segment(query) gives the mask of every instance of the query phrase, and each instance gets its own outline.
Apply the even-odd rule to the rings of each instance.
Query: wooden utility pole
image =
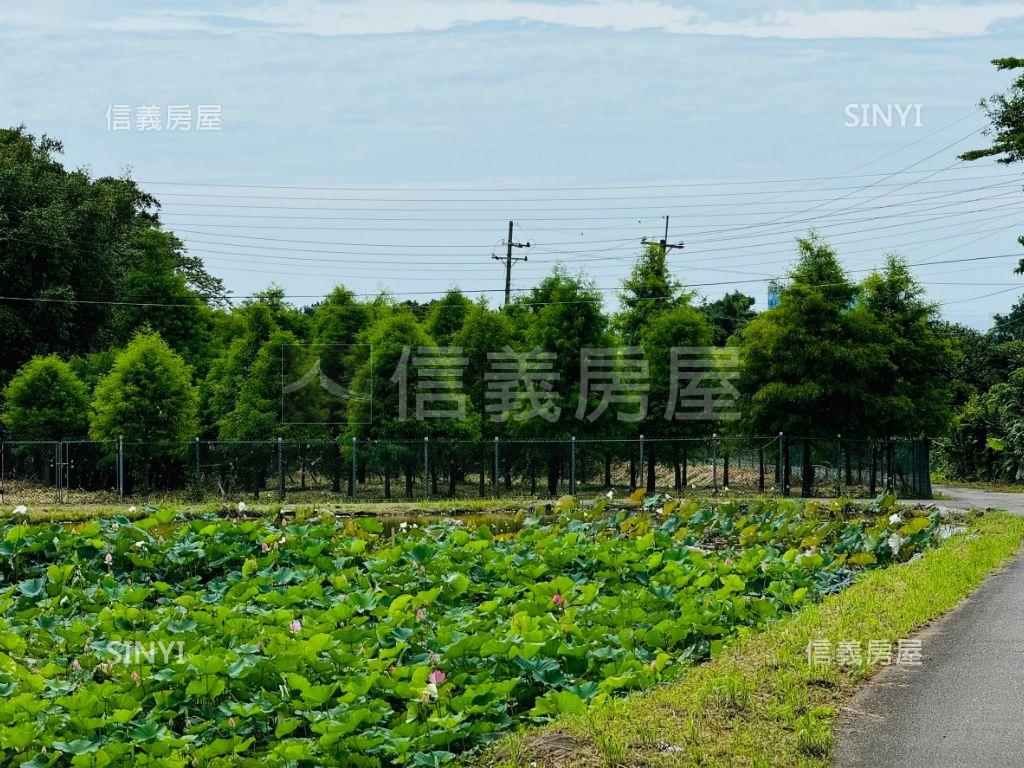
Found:
[[[505,262],[505,304],[506,308],[510,304],[511,286],[511,275],[513,262],[518,261],[528,262],[528,256],[518,257],[513,257],[513,248],[527,248],[531,247],[531,243],[527,241],[526,243],[518,243],[513,240],[513,233],[514,223],[510,220],[508,223],[508,234],[506,242],[507,252],[503,258],[492,253],[492,259]]]
[[[669,227],[669,215],[664,216],[665,224],[664,236],[657,242],[661,249],[664,258],[667,254],[668,250],[673,249],[684,249],[684,242],[674,243],[668,243]],[[641,243],[646,245],[655,243],[646,236],[641,238]]]

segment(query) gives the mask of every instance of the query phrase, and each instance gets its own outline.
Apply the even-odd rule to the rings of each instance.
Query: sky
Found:
[[[237,296],[277,283],[299,304],[311,303],[339,282],[359,293],[426,299],[455,285],[500,304],[504,283],[502,256],[509,219],[528,259],[514,266],[514,290],[528,290],[557,264],[589,274],[610,302],[645,236],[658,238],[669,215],[670,263],[678,277],[708,299],[740,289],[765,306],[768,279],[784,275],[794,256],[794,238],[814,228],[835,246],[852,277],[861,279],[892,250],[902,253],[947,318],[982,328],[1019,297],[1016,236],[1024,231],[1021,167],[957,162],[958,152],[986,145],[978,99],[1007,88],[1010,78],[990,65],[992,58],[1022,54],[1024,2],[659,2],[655,0],[465,1],[409,0],[142,1],[0,1],[0,122],[63,140],[67,165],[88,167],[96,176],[130,174],[162,202],[161,217]]]

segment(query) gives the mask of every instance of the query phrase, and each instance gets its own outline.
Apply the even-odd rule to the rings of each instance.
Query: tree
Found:
[[[980,105],[987,113],[991,125],[986,130],[986,135],[995,136],[992,144],[986,148],[969,151],[960,155],[960,159],[971,161],[988,157],[995,157],[997,162],[1004,164],[1010,164],[1024,161],[1024,72],[1015,78],[1007,92],[994,95],[987,99],[982,99]],[[1024,69],[1024,58],[1008,57],[991,61],[999,71],[1012,71]],[[1024,274],[1024,259],[1022,259],[1015,270],[1016,274]],[[1017,239],[1024,246],[1024,234]]]
[[[778,307],[759,314],[739,333],[741,366],[738,386],[745,427],[757,434],[774,434],[779,431],[805,438],[833,438],[841,432],[844,436],[871,436],[872,412],[875,406],[875,380],[896,374],[879,342],[876,324],[870,312],[854,305],[856,289],[842,269],[834,251],[815,234],[798,240],[798,260],[790,275],[790,283],[781,293]],[[804,494],[810,493],[810,443],[803,443]]]
[[[649,368],[648,407],[646,416],[640,426],[640,431],[645,437],[660,438],[694,437],[709,431],[707,422],[693,421],[681,421],[674,419],[678,403],[673,403],[671,354],[674,348],[711,346],[714,330],[708,322],[704,313],[686,303],[681,304],[654,317],[642,338],[642,346]],[[685,481],[682,471],[687,459],[685,451],[680,456],[679,443],[672,442],[668,452],[673,463],[676,489],[681,491]],[[654,491],[656,462],[664,457],[665,451],[652,446],[647,451],[647,489]],[[668,418],[666,414],[671,405],[673,418]]]
[[[276,286],[272,286],[222,319],[215,332],[215,343],[220,353],[213,361],[200,387],[201,422],[208,435],[215,437],[224,426],[224,419],[235,409],[240,393],[240,384],[247,379],[263,345],[278,331],[287,331],[299,342],[308,342],[310,335],[310,320],[285,301],[283,290]]]
[[[97,386],[93,400],[90,433],[94,439],[102,441],[115,440],[122,435],[131,440],[145,442],[178,441],[191,439],[196,433],[196,395],[191,380],[191,372],[180,356],[171,349],[155,332],[144,330],[139,332],[129,344],[117,357],[112,370]]]
[[[460,330],[452,338],[452,345],[460,349],[467,360],[466,391],[473,408],[478,415],[482,435],[488,439],[503,433],[503,425],[492,420],[486,412],[486,396],[487,388],[486,373],[490,367],[489,353],[502,351],[506,346],[512,347],[514,343],[512,322],[505,313],[491,310],[484,302],[473,304]]]
[[[138,254],[138,261],[127,272],[121,294],[123,305],[116,307],[112,323],[115,343],[119,346],[127,344],[139,328],[145,325],[157,332],[166,343],[183,356],[194,370],[205,372],[210,354],[211,328],[213,320],[211,309],[189,288],[185,277],[177,271],[182,263],[182,243],[172,234],[151,228],[137,230],[133,236],[133,247]]]
[[[458,289],[448,291],[440,300],[434,303],[429,312],[425,325],[425,329],[438,345],[445,346],[449,345],[453,337],[462,327],[465,319],[473,307],[473,302],[469,299]]]
[[[525,297],[517,298],[512,305],[521,308],[525,320],[525,349],[553,354],[554,393],[550,412],[556,416],[551,421],[535,415],[525,419],[520,418],[529,406],[524,399],[518,411],[511,414],[510,430],[521,437],[538,439],[565,438],[573,434],[592,435],[605,425],[576,417],[580,391],[580,363],[583,350],[587,348],[608,348],[611,344],[607,319],[602,310],[603,297],[593,284],[582,276],[570,276],[562,268],[557,268]],[[552,444],[546,452],[548,493],[557,493],[558,483],[567,463],[567,452]]]
[[[860,292],[863,307],[873,314],[880,336],[878,341],[885,353],[887,364],[882,370],[891,370],[891,376],[877,375],[874,381],[873,409],[866,420],[875,435],[943,434],[949,426],[951,390],[949,371],[952,360],[950,346],[938,331],[938,306],[923,299],[924,289],[911,275],[904,259],[890,254],[882,271],[873,273],[863,282]]]
[[[673,278],[667,267],[665,253],[658,244],[649,244],[635,262],[630,276],[623,281],[620,299],[623,309],[614,318],[614,327],[628,347],[640,345],[642,335],[657,314],[672,309],[685,297],[681,283]]]
[[[713,345],[722,347],[757,314],[752,308],[755,303],[755,299],[738,291],[732,291],[717,300],[704,304],[704,310],[713,330]]]
[[[423,349],[435,348],[434,342],[408,309],[399,306],[393,313],[383,315],[368,331],[366,337],[372,349],[372,356],[362,363],[353,377],[349,416],[351,434],[356,437],[381,442],[365,447],[372,452],[370,460],[382,469],[386,497],[391,495],[391,477],[395,470],[404,471],[407,496],[411,495],[417,466],[423,449],[423,438],[452,438],[471,439],[478,436],[479,421],[466,406],[466,417],[417,418],[416,395],[427,392],[419,387],[418,372],[412,360]],[[451,404],[458,396],[459,382],[442,378],[450,384]],[[435,395],[440,390],[430,390]]]
[[[54,355],[42,357],[35,357],[19,369],[6,388],[4,395],[6,403],[2,420],[8,431],[16,440],[59,440],[83,437],[88,429],[89,392],[67,363]]]
[[[94,440],[112,442],[122,437],[135,444],[128,457],[127,488],[139,477],[145,491],[182,474],[174,469],[174,462],[184,454],[184,442],[197,434],[196,398],[191,371],[182,358],[176,353],[153,331],[143,329],[117,357],[111,372],[96,386],[91,411],[90,434]]]
[[[359,340],[373,320],[373,312],[367,305],[356,301],[354,293],[339,285],[314,312],[314,329],[315,349],[319,362],[321,372],[333,382],[342,387],[349,387],[357,366],[369,356],[369,347]],[[328,421],[339,428],[335,432],[340,432],[343,424],[347,423],[347,401],[335,397],[327,399]]]
[[[67,356],[87,354],[109,342],[111,313],[102,301],[123,299],[128,276],[142,263],[144,256],[136,247],[136,233],[159,226],[155,199],[141,190],[130,178],[92,178],[85,169],[67,171],[58,159],[64,148],[59,141],[46,136],[35,138],[22,127],[0,130],[0,280],[5,294],[29,299],[21,302],[0,302],[0,382],[5,381],[16,368],[34,355],[53,353]],[[200,260],[179,254],[173,269],[183,275],[190,286],[216,287],[220,283],[203,271]]]

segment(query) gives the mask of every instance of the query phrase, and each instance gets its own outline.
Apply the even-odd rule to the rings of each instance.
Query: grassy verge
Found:
[[[991,492],[1014,493],[1024,493],[1024,484],[1013,484],[1004,482],[988,481],[971,481],[945,478],[939,475],[933,475],[932,480],[933,484],[945,485],[982,490]],[[936,498],[943,498],[943,494],[935,493]]]
[[[991,512],[974,520],[967,535],[957,536],[915,561],[866,574],[853,586],[776,624],[767,631],[741,639],[716,659],[690,670],[674,682],[631,698],[614,700],[581,716],[562,719],[546,729],[509,737],[486,761],[492,765],[511,766],[542,764],[617,766],[803,766],[821,768],[829,764],[840,705],[878,668],[869,666],[808,665],[807,650],[811,641],[852,641],[865,647],[869,640],[896,640],[959,604],[985,577],[1017,551],[1024,536],[1024,518]]]

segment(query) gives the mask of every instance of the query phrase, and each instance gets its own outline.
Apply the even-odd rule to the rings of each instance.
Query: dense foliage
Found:
[[[716,509],[657,498],[614,512],[599,504],[582,509],[566,497],[552,520],[528,516],[519,533],[494,536],[485,525],[472,529],[452,521],[420,529],[395,526],[389,533],[377,519],[199,520],[174,522],[174,511],[159,511],[136,524],[119,517],[76,526],[5,524],[0,535],[0,751],[4,765],[47,766],[441,765],[524,722],[539,721],[653,683],[718,651],[725,643],[850,582],[858,568],[905,560],[936,541],[938,517],[899,517],[886,498],[861,511],[788,501],[727,504]]]
[[[952,477],[974,480],[1024,482],[1024,348],[1021,344],[1024,332],[1024,302],[1022,298],[1006,316],[996,314],[989,332],[983,334],[957,325],[948,329],[956,354],[953,380],[956,386],[956,415],[949,439],[944,445],[943,458],[946,472]],[[991,146],[961,154],[962,161],[991,157],[1003,165],[1024,162],[1024,72],[1024,58],[1009,57],[992,60],[998,70],[1016,73],[1008,91],[982,100],[981,105],[991,122],[985,133],[992,138]],[[1014,272],[1024,275],[1024,258]],[[1024,246],[1024,234],[1017,240]]]

